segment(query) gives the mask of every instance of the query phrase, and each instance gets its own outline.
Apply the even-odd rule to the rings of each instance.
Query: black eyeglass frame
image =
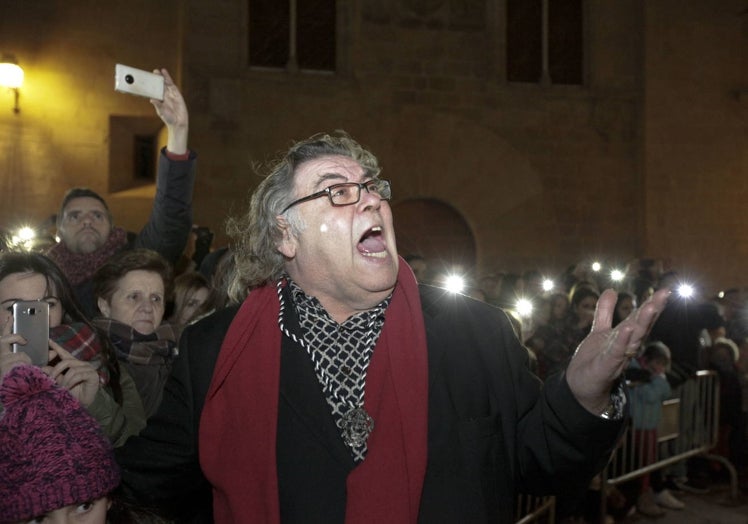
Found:
[[[360,201],[362,189],[365,189],[368,193],[372,193],[369,188],[372,184],[383,183],[385,184],[382,189],[389,193],[386,197],[381,194],[384,191],[373,193],[378,195],[381,200],[390,200],[391,196],[391,184],[388,180],[375,178],[362,183],[350,182],[340,183],[331,185],[320,191],[311,194],[296,200],[287,205],[280,214],[284,214],[288,209],[301,203],[319,198],[323,196],[327,196],[332,206],[337,207],[342,207],[356,204]],[[353,187],[354,185],[358,190],[358,194],[355,201],[342,204],[334,203],[332,193],[336,188],[345,187]]]

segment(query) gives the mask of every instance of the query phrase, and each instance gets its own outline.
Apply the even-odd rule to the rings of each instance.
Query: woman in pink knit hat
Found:
[[[21,363],[10,368],[0,380],[0,402],[5,407],[0,417],[0,523],[28,522],[71,522],[90,524],[105,524],[110,504],[109,494],[119,485],[120,473],[114,458],[111,445],[96,422],[70,393],[57,385],[37,367]]]
[[[30,358],[22,352],[14,353],[12,349],[13,344],[25,345],[26,341],[21,335],[12,332],[13,321],[12,304],[20,300],[41,300],[49,303],[49,364],[41,368],[60,385],[66,388],[89,412],[98,422],[115,447],[121,445],[129,436],[137,434],[145,425],[145,413],[133,379],[119,366],[107,337],[98,331],[82,312],[64,275],[52,261],[42,254],[23,252],[7,252],[0,254],[0,375],[17,363],[31,364]]]

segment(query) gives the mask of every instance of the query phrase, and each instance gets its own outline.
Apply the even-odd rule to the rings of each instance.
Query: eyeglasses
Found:
[[[72,224],[78,224],[90,216],[90,220],[95,223],[105,223],[108,219],[108,215],[104,211],[94,210],[85,213],[81,211],[77,211],[66,212],[63,216],[63,221]]]
[[[354,182],[334,184],[321,191],[314,193],[294,201],[285,207],[281,213],[283,214],[292,207],[298,204],[325,196],[328,196],[332,205],[338,207],[356,204],[360,201],[361,193],[361,188],[365,189],[369,193],[378,196],[383,200],[389,200],[391,197],[391,187],[389,181],[381,179],[372,179],[362,183],[354,183]]]

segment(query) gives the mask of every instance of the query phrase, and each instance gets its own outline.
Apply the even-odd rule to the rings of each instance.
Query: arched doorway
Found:
[[[433,277],[456,269],[465,272],[473,272],[476,264],[476,242],[470,227],[461,214],[450,205],[436,199],[409,199],[393,204],[393,212],[398,250],[401,255],[419,255],[426,259]]]

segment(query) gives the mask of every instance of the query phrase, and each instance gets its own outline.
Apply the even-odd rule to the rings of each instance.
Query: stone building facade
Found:
[[[262,2],[227,0],[34,1],[0,0],[0,52],[13,52],[26,71],[19,115],[12,114],[10,98],[0,91],[0,224],[12,227],[25,220],[40,221],[55,211],[63,192],[72,185],[87,185],[108,196],[118,221],[132,230],[144,222],[153,185],[132,175],[131,142],[135,136],[158,136],[149,102],[112,91],[112,72],[116,62],[148,69],[164,65],[178,78],[191,110],[191,144],[201,155],[195,201],[196,221],[220,232],[227,212],[242,208],[259,179],[252,166],[270,159],[292,141],[323,131],[345,130],[377,154],[394,189],[393,206],[401,251],[473,269],[476,275],[499,270],[518,271],[533,268],[555,275],[571,264],[598,258],[618,266],[640,257],[661,258],[712,292],[722,287],[748,284],[741,265],[748,246],[742,210],[748,195],[748,18],[746,0],[537,1],[537,6],[550,5],[545,30],[551,72],[559,33],[554,24],[578,18],[578,80],[556,82],[546,66],[536,80],[512,80],[522,43],[538,13],[525,11],[531,0],[361,0],[298,3],[296,13],[302,29],[310,19],[306,4],[332,7],[333,61],[329,71],[309,70],[292,60],[280,67],[251,66],[256,46],[249,29]]]

